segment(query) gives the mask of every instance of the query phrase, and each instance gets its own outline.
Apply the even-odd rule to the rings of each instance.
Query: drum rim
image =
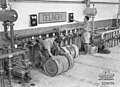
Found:
[[[73,58],[75,58],[76,57],[76,51],[73,46],[72,46],[73,44],[69,45],[70,46],[68,49],[71,49],[72,48],[74,52]],[[70,47],[72,47],[70,48]],[[71,53],[72,53],[72,52]]]
[[[76,54],[76,58],[79,54],[79,49],[77,45],[73,44],[71,45],[73,46],[77,49]],[[78,52],[77,53],[77,51],[78,51]]]
[[[56,66],[57,71],[56,69],[57,73],[56,71],[53,76],[53,73],[50,72],[49,74],[48,69],[45,68],[46,64],[45,62],[44,66],[44,70],[47,75],[52,77],[56,75],[57,75],[58,71],[58,67],[56,62],[55,61],[56,60],[48,59],[46,62],[50,60],[54,61],[54,64],[55,63],[57,67]],[[52,74],[52,75],[51,76],[51,74]]]
[[[74,44],[71,45],[71,46],[73,49],[75,53],[74,57],[72,58],[75,58],[77,56],[75,48],[74,47],[76,46],[73,47]]]
[[[69,48],[69,47],[66,46],[67,50],[69,50],[71,56],[71,54],[72,54]]]
[[[70,54],[70,50],[69,52],[68,49],[65,47],[67,46],[62,46],[64,47],[61,47],[63,51],[64,49],[64,53],[65,52]],[[68,52],[65,51],[65,49],[68,51]]]

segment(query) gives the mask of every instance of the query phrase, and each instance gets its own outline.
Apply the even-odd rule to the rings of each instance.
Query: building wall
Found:
[[[12,8],[16,10],[18,12],[18,16],[19,16],[17,21],[15,23],[15,27],[14,25],[15,30],[26,29],[30,28],[28,29],[39,27],[43,27],[54,26],[59,25],[70,24],[72,23],[64,22],[54,23],[38,24],[38,26],[34,27],[30,27],[29,24],[30,26],[30,22],[29,15],[32,14],[38,14],[40,12],[62,12],[64,11],[68,13],[74,13],[74,16],[75,20],[82,21],[83,21],[84,16],[83,11],[84,7],[85,9],[85,4],[79,3],[63,3],[49,2],[33,1],[25,1],[21,2],[18,0],[17,1],[16,3],[15,1],[11,2]],[[116,15],[118,11],[117,8],[118,10],[118,5],[116,4],[95,4],[95,8],[97,8],[97,12],[98,12],[95,18],[95,21],[101,20],[110,19],[116,18]],[[3,28],[1,22],[0,25],[0,31],[3,31]],[[108,1],[112,2],[114,1],[118,1],[116,0],[109,0]],[[102,1],[100,0],[90,0],[93,1]],[[67,0],[62,0],[65,1],[69,1]],[[68,0],[71,1],[75,1],[73,0]],[[79,1],[83,1],[81,0],[76,0]],[[91,6],[92,8],[92,5]]]
[[[34,27],[30,27],[30,22],[29,15],[32,14],[37,14],[41,12],[66,12],[67,14],[70,13],[74,13],[74,19],[79,21],[83,22],[83,20],[84,16],[83,11],[85,8],[86,7],[85,4],[79,3],[70,3],[72,2],[66,3],[62,2],[58,3],[54,2],[44,2],[37,0],[39,1],[23,1],[17,0],[17,2],[14,1],[12,2],[11,3],[12,8],[16,10],[18,13],[18,19],[14,24],[15,35],[17,33],[19,35],[24,35],[28,34],[41,32],[43,30],[47,30],[51,29],[55,27],[58,27],[63,29],[68,28],[73,28],[77,26],[77,28],[79,24],[77,25],[76,26],[76,22],[69,23],[68,20],[68,14],[67,17],[67,21],[65,22],[52,23],[38,24],[38,25]],[[115,19],[118,11],[118,4],[95,4],[95,8],[97,8],[97,15],[95,17],[95,28],[103,27],[108,26],[112,26],[112,19]],[[4,34],[2,33],[0,33],[0,40],[3,42],[0,42],[0,45],[4,44],[7,42],[3,39],[5,39]],[[5,29],[3,29],[2,22],[0,22],[0,32],[1,32]],[[118,0],[106,0],[106,2],[118,2]],[[94,2],[94,1],[98,2],[97,1],[101,2],[101,0],[90,0]],[[75,1],[73,0],[62,0],[64,1]],[[82,0],[75,0],[78,1],[84,1]],[[91,3],[91,7],[93,7],[92,5]]]

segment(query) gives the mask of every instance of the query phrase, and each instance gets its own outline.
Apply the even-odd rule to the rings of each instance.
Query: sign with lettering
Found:
[[[39,24],[43,23],[47,23],[60,22],[65,22],[66,20],[66,12],[42,12],[40,13],[39,14],[39,19],[38,17]]]

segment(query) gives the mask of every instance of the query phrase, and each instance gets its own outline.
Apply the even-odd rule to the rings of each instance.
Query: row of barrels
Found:
[[[67,53],[71,55],[72,55],[73,58],[76,58],[77,57],[79,53],[79,48],[74,44],[70,44],[72,45],[69,45],[61,47],[61,49],[62,51]]]
[[[104,44],[106,48],[108,48],[116,46],[120,44],[120,29],[115,29],[117,30],[113,30],[107,31],[102,33],[102,39],[104,40]]]
[[[69,54],[66,53],[56,56],[55,55],[53,59],[48,59],[44,65],[42,66],[44,66],[44,70],[45,74],[51,77],[55,76],[67,71],[73,67],[74,66],[74,62],[73,57]]]
[[[52,58],[48,59],[44,65],[42,66],[44,66],[44,70],[45,74],[52,77],[60,74],[67,71],[73,67],[74,65],[74,58],[76,58],[78,56],[79,52],[78,47],[74,44],[70,45],[69,45],[62,47],[61,46],[61,51],[59,55],[54,56],[54,58]]]

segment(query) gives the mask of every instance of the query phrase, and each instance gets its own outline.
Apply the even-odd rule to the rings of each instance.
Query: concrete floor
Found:
[[[13,83],[13,87],[120,87],[120,46],[115,46],[117,47],[110,48],[111,52],[111,54],[99,54],[97,53],[93,55],[80,55],[76,58],[75,59],[75,64],[73,68],[62,74],[54,77],[49,77],[43,74],[39,68],[39,70],[37,69],[31,70],[32,78],[32,80],[30,82],[23,85],[22,84],[14,83],[14,80]],[[105,74],[102,72],[105,72],[106,69],[109,69],[111,74],[112,72],[114,75],[113,80],[98,80],[100,79],[99,75],[101,74]],[[36,85],[31,85],[29,84],[33,83]]]

